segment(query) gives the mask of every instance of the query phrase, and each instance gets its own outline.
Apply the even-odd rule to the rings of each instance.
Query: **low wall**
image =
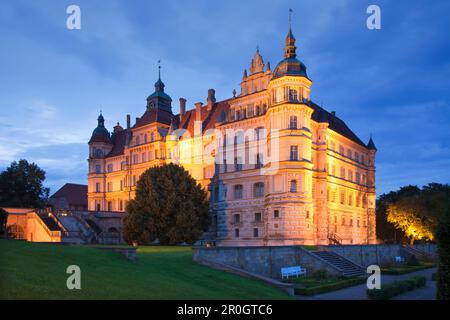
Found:
[[[223,264],[233,266],[254,273],[273,278],[281,278],[281,268],[286,267],[299,265],[306,268],[309,273],[319,269],[326,269],[330,274],[341,275],[340,271],[312,254],[302,246],[254,246],[252,247],[193,247],[193,260],[199,262],[206,262]],[[393,262],[396,256],[408,257],[408,253],[406,253],[401,245],[338,245],[336,246],[327,246],[319,247],[323,250],[327,250],[332,251],[360,266],[365,268],[370,265],[378,265],[382,266]],[[435,257],[436,250],[435,245],[423,245],[414,247]]]
[[[264,247],[193,247],[193,260],[199,262],[205,262],[225,264],[232,266],[254,273],[273,278],[281,278],[281,267],[297,266],[300,265],[306,268],[308,272],[320,269],[325,269],[331,274],[340,276],[341,272],[314,256],[308,251],[300,246],[274,246],[272,247],[266,246]]]
[[[370,265],[379,265],[381,266],[391,264],[396,256],[402,256],[408,258],[411,254],[405,250],[401,244],[388,244],[384,245],[331,245],[321,247],[325,250],[332,251],[357,264],[363,267],[366,267]],[[436,245],[432,244],[425,244],[421,245],[416,245],[413,247],[428,254],[432,257],[436,257]]]

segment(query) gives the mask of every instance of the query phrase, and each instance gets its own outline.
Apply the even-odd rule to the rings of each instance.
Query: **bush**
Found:
[[[334,291],[345,288],[353,286],[360,284],[366,283],[367,279],[364,277],[360,277],[356,278],[344,279],[337,282],[314,287],[310,288],[295,288],[294,290],[296,295],[302,295],[309,296],[327,292]]]
[[[315,271],[314,271],[311,276],[315,279],[320,280],[324,280],[328,278],[328,271],[324,269],[320,269]]]
[[[450,209],[447,209],[440,220],[436,233],[436,239],[437,243],[439,260],[438,259],[437,282],[437,294],[436,296],[438,300],[450,300]]]
[[[425,264],[427,265],[411,266],[403,266],[388,268],[389,269],[382,268],[381,270],[382,274],[396,275],[400,275],[414,272],[434,267],[436,266],[433,264]]]
[[[409,279],[401,281],[398,281],[385,285],[380,289],[368,289],[367,294],[370,299],[377,300],[387,300],[398,295],[408,291],[411,291],[417,288],[425,287],[426,283],[426,278],[423,276],[416,276]]]
[[[413,255],[408,259],[407,264],[409,266],[420,266],[420,262],[415,255]]]

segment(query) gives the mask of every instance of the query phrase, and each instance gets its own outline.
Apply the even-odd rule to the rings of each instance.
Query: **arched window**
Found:
[[[253,194],[255,198],[259,198],[264,196],[264,183],[262,182],[258,182],[254,184],[253,193]]]
[[[154,132],[152,132],[150,136],[150,141],[153,142],[154,140]]]
[[[241,185],[235,185],[234,188],[234,199],[242,199],[243,197],[243,186]]]
[[[291,180],[290,185],[290,192],[295,193],[297,192],[297,180]]]

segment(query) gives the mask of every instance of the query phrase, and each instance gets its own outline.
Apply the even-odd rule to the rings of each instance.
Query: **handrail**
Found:
[[[49,229],[47,225],[43,222],[41,218],[37,213],[33,212],[31,214],[35,219],[43,228],[47,233],[49,236],[54,237],[58,236],[61,237],[61,231],[53,231]]]

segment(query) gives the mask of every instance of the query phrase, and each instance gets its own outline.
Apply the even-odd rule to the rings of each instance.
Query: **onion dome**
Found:
[[[274,78],[290,75],[295,76],[300,76],[307,77],[306,67],[301,61],[296,58],[296,49],[295,42],[296,40],[293,34],[290,25],[289,30],[285,42],[284,55],[284,59],[276,67],[274,73]]]
[[[98,142],[106,143],[110,144],[112,143],[111,138],[109,131],[105,128],[104,123],[105,121],[103,116],[100,112],[100,114],[97,120],[98,120],[98,126],[95,128],[89,141],[89,143]]]

